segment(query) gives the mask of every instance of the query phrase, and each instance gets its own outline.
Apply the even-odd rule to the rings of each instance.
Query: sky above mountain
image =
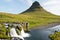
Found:
[[[31,6],[34,1],[38,1],[44,9],[54,14],[59,15],[60,15],[60,0],[0,0],[0,12],[6,12],[16,14],[20,13],[26,10]]]

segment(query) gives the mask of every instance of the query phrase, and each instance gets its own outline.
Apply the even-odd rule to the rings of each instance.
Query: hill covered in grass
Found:
[[[49,12],[46,11],[39,3],[39,2],[35,1],[30,8],[28,9],[27,10],[21,13],[18,14],[9,14],[10,13],[0,12],[0,23],[2,23],[2,22],[28,22],[29,23],[29,27],[30,29],[38,26],[47,25],[52,23],[60,23],[60,16],[54,15]],[[6,29],[4,28],[4,26],[0,26],[1,29],[0,30],[2,30],[3,29],[4,32],[3,33],[5,35]],[[5,30],[5,31],[4,30]],[[1,33],[1,32],[0,33]],[[0,37],[1,37],[1,36]]]
[[[40,25],[46,25],[50,23],[53,23],[60,22],[59,19],[60,21],[60,16],[55,15],[45,10],[39,3],[40,2],[35,1],[30,8],[20,14],[21,15],[25,15],[30,17],[28,19],[27,16],[25,20],[29,22],[30,23],[30,27],[34,27]]]

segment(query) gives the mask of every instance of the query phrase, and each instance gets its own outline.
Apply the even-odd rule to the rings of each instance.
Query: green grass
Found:
[[[60,32],[55,32],[54,34],[50,34],[49,38],[52,40],[60,40]]]

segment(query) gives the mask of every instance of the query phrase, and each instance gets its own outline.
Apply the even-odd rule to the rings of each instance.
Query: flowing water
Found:
[[[22,39],[23,40],[25,39],[23,38],[30,37],[30,34],[29,33],[25,33],[23,27],[22,28],[21,33],[20,31],[20,35],[18,35],[15,28],[13,26],[10,30],[10,34],[9,32],[10,35],[8,36],[13,37],[12,40],[15,40],[16,37],[17,39],[18,40],[18,38]],[[9,27],[8,24],[5,24],[5,27],[8,28]]]
[[[50,34],[54,33],[55,30],[60,31],[60,25],[54,27],[43,29],[35,29],[30,31],[31,37],[24,39],[27,40],[50,40],[49,37]]]
[[[18,35],[16,32],[16,29],[15,28],[11,28],[10,31],[10,33],[11,37],[15,37],[16,39],[16,37],[21,39],[24,40],[24,38],[29,37],[30,37],[30,34],[24,32],[23,28],[22,27],[21,34],[22,35]],[[14,38],[11,40],[16,40]]]
[[[15,28],[11,28],[10,31],[10,36],[14,38],[14,37],[19,38],[23,40],[25,39],[20,35],[19,35],[16,33],[16,29]]]
[[[31,33],[25,33],[23,28],[22,26],[21,35],[19,35],[16,33],[16,29],[15,28],[11,28],[10,31],[11,38],[12,37],[17,37],[24,40],[50,40],[49,37],[49,35],[54,33],[54,31],[58,30],[56,31],[60,31],[60,25],[55,26],[50,28],[40,29],[33,29],[29,32]],[[15,40],[15,39],[14,38],[14,40]]]
[[[22,37],[27,38],[25,37],[30,37],[30,34],[29,33],[25,33],[23,28],[22,26],[21,35]]]

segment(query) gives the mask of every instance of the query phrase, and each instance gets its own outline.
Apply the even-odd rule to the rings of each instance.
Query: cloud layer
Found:
[[[49,11],[54,14],[59,15],[60,15],[60,0],[49,0],[45,3],[44,4],[45,9]]]

